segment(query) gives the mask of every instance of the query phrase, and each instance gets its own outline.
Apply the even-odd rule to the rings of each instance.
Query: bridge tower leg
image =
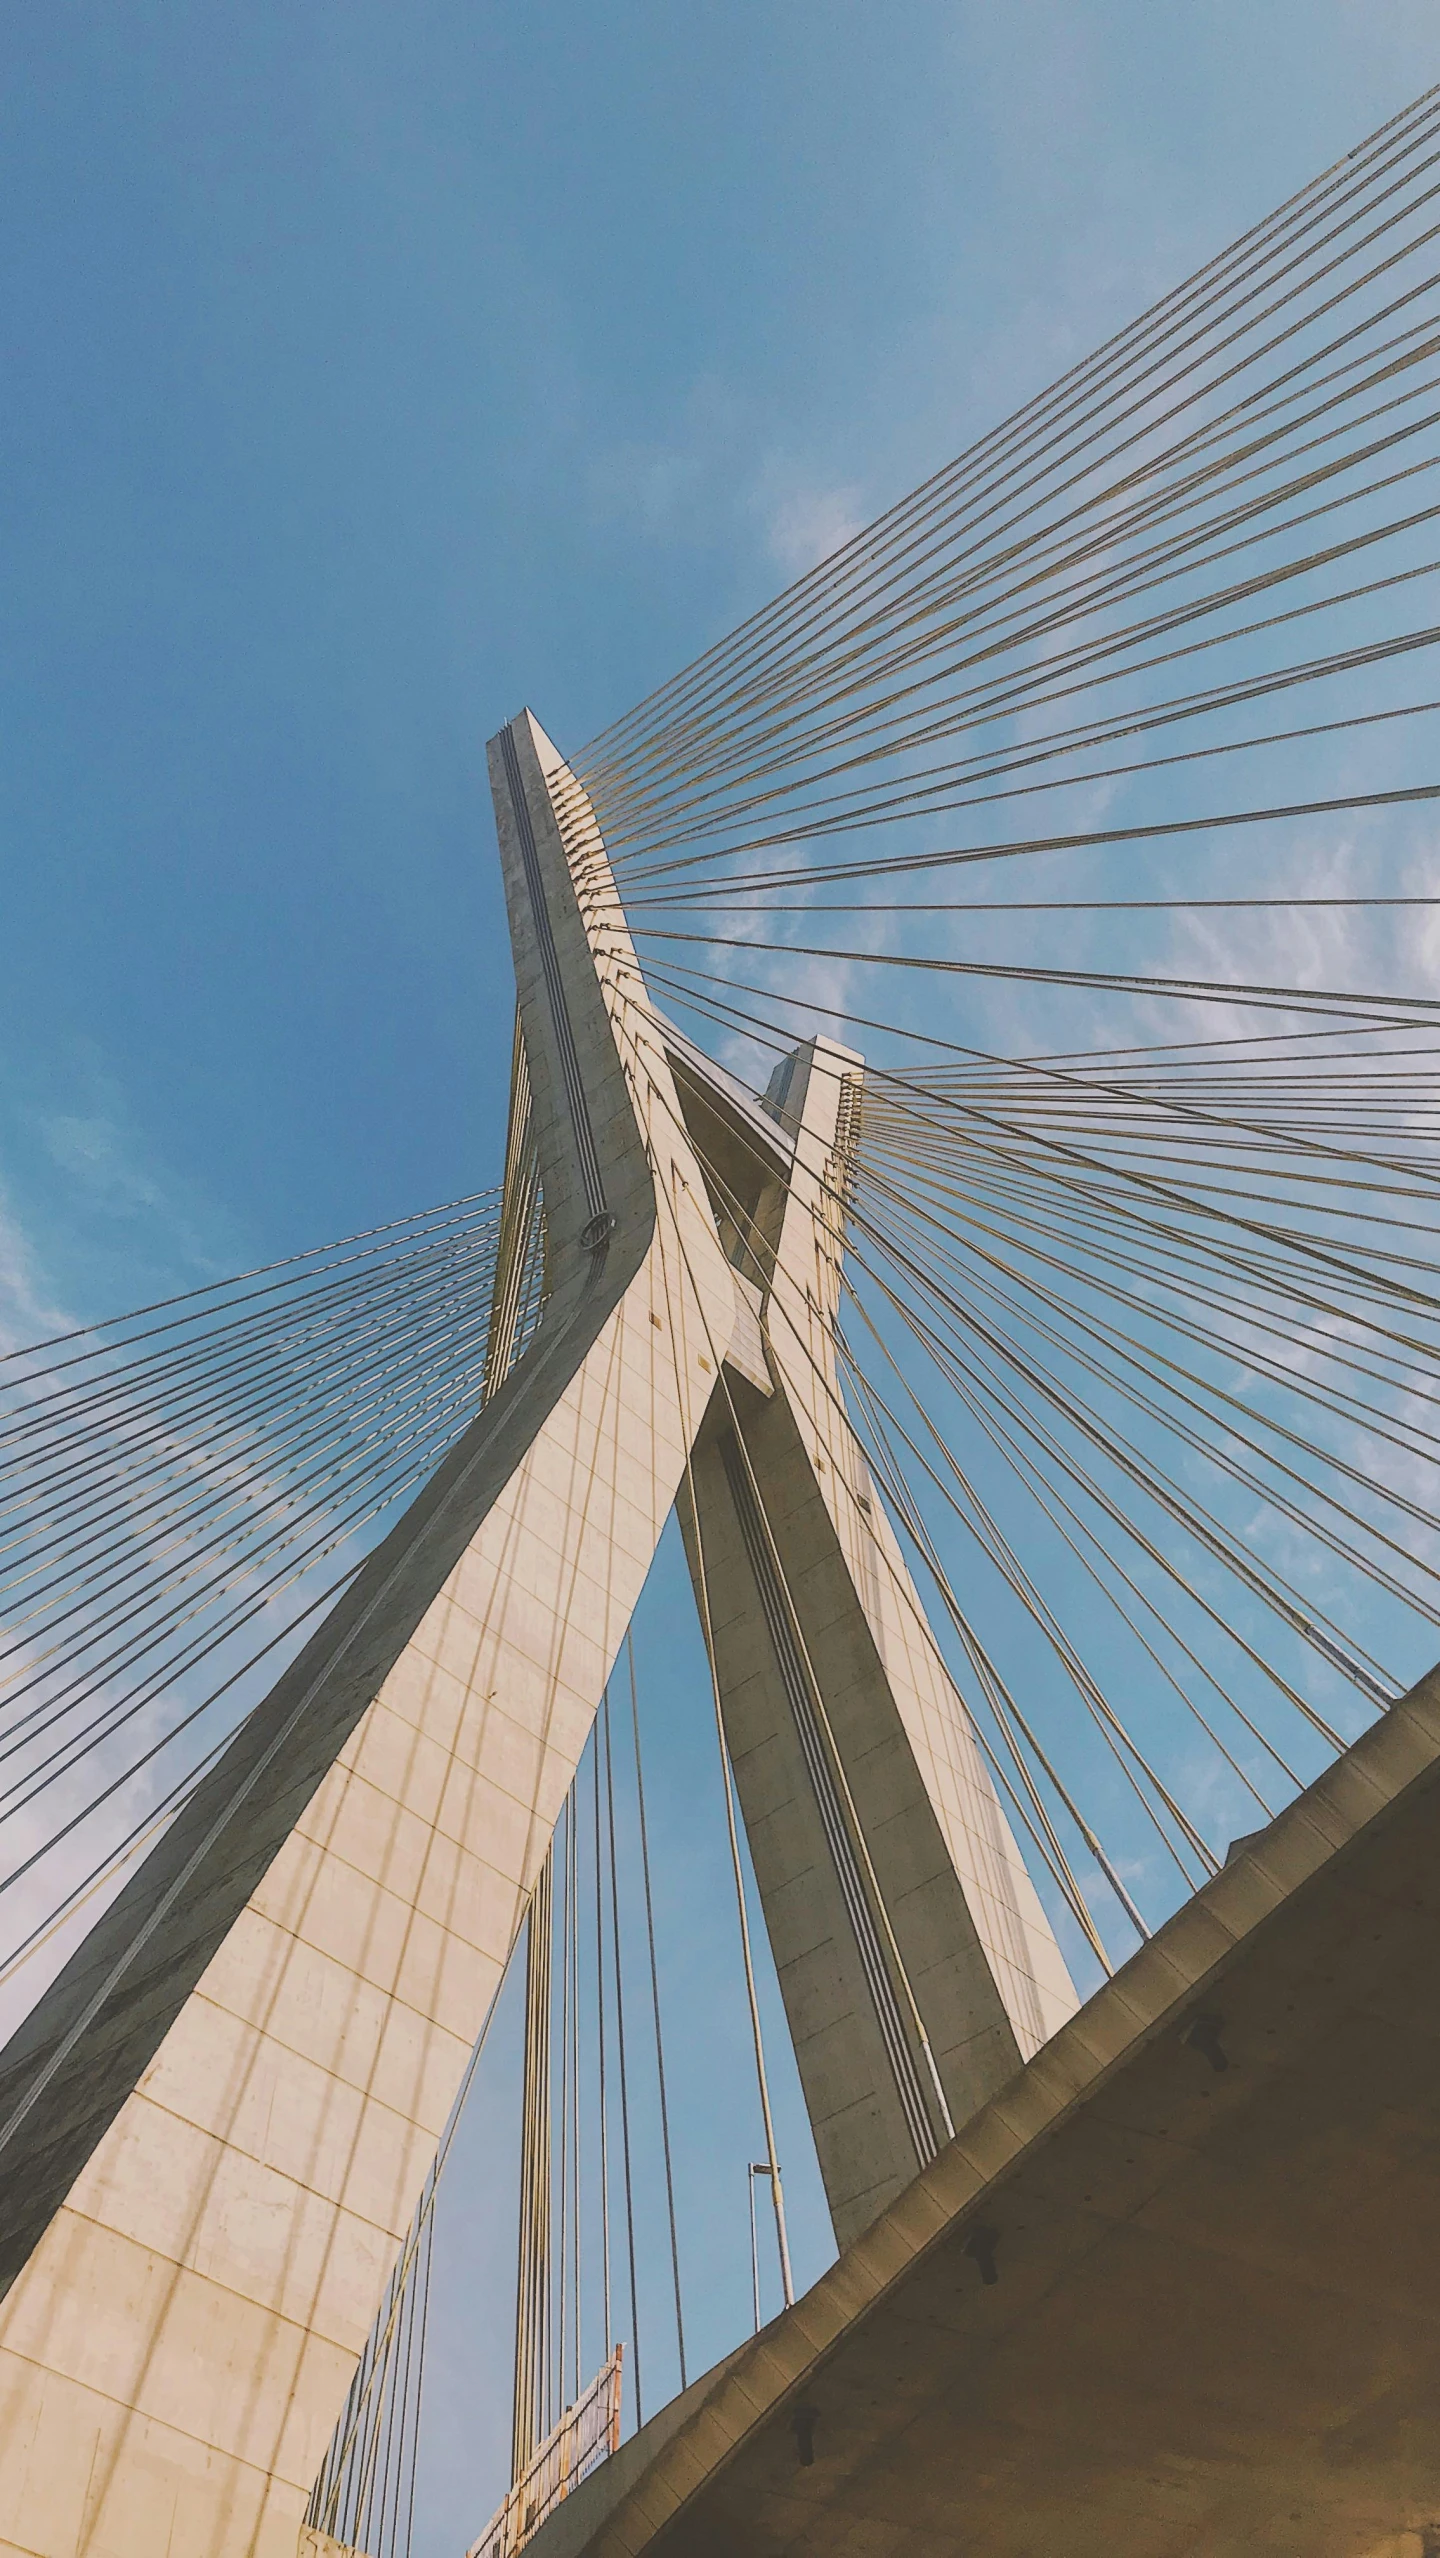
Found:
[[[811,1039],[779,1066],[767,1097],[793,1148],[782,1183],[752,1159],[747,1178],[735,1129],[719,1194],[744,1242],[732,1242],[765,1339],[765,1369],[728,1370],[707,1415],[682,1502],[693,1580],[711,1626],[715,1666],[741,1807],[838,2242],[854,2237],[1075,2008],[1071,1982],[868,1470],[841,1392],[836,1339],[849,1160],[864,1094],[860,1059],[834,1043]]]
[[[735,1297],[648,1015],[600,984],[591,939],[604,926],[613,967],[623,944],[618,911],[582,922],[552,802],[555,750],[524,714],[493,743],[491,761],[545,1211],[549,1301],[530,1349],[0,2057],[0,2550],[14,2558],[294,2558],[306,2500],[464,2068],[498,1982],[713,1385],[712,1339],[729,1340]],[[663,1262],[656,1187],[668,1201]]]

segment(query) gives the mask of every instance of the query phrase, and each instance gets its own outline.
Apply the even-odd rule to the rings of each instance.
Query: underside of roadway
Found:
[[[1219,2558],[1261,2552],[1304,2558],[1440,2558],[1440,1673],[1433,1673],[1183,1909],[982,2112],[801,2301],[629,2442],[527,2544],[531,2558],[1077,2558]]]

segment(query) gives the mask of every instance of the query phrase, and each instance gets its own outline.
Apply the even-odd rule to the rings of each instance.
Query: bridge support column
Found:
[[[864,1101],[858,1057],[815,1039],[778,1069],[770,1097],[795,1146],[783,1196],[751,1185],[746,1225],[767,1346],[766,1390],[732,1368],[712,1404],[693,1464],[700,1538],[687,1520],[693,1576],[703,1558],[723,1712],[745,1823],[836,2233],[843,2245],[873,2219],[964,2121],[1060,2026],[1076,2005],[1068,1975],[869,1474],[841,1396],[835,1337],[850,1125]]]
[[[30,2558],[295,2558],[306,2501],[466,2064],[502,1972],[714,1381],[709,1342],[730,1339],[736,1299],[638,980],[621,989],[624,925],[590,862],[583,922],[550,788],[560,760],[526,715],[491,750],[546,1217],[550,1302],[527,1354],[0,2056],[0,2554]],[[603,928],[614,982],[602,988],[592,951]],[[657,1233],[656,1182],[666,1194],[666,1236]]]

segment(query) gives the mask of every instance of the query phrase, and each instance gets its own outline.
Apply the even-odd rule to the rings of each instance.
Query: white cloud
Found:
[[[600,515],[617,518],[646,539],[660,541],[677,535],[693,521],[707,473],[700,452],[634,443],[615,447],[592,465],[589,477],[592,501]]]
[[[8,1352],[68,1328],[73,1319],[63,1310],[39,1268],[33,1241],[16,1213],[0,1193],[0,1352]]]
[[[70,1270],[74,1256],[61,1240],[72,1236],[83,1264],[103,1255],[103,1274],[79,1284],[91,1316],[102,1317],[164,1289],[219,1277],[245,1259],[243,1245],[211,1198],[156,1157],[112,1076],[90,1060],[81,1060],[63,1100],[49,1094],[28,1110],[12,1111],[9,1130],[0,1125],[0,1145],[14,1181],[21,1161],[29,1160],[28,1186],[52,1237],[50,1258]]]
[[[797,487],[774,504],[767,525],[768,544],[773,557],[789,578],[799,577],[844,546],[865,526],[866,518],[858,485]]]
[[[81,1183],[100,1204],[125,1211],[154,1208],[162,1204],[160,1189],[154,1177],[135,1162],[129,1140],[116,1122],[101,1115],[81,1116],[61,1113],[42,1117],[40,1127],[47,1151],[55,1165]]]
[[[598,518],[617,522],[646,542],[690,546],[730,531],[753,444],[753,424],[726,386],[707,376],[690,386],[666,431],[652,439],[620,442],[595,455],[586,474],[591,505]]]
[[[652,440],[618,443],[595,457],[588,469],[589,495],[596,516],[619,523],[644,542],[677,549],[720,544],[731,554],[741,544],[750,554],[748,583],[763,591],[778,569],[785,583],[803,575],[861,531],[873,511],[859,482],[829,476],[812,455],[774,448],[750,406],[723,383],[707,377],[691,386],[666,432]]]

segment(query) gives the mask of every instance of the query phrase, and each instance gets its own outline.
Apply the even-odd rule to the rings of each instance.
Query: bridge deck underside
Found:
[[[533,2544],[532,2558],[676,2558],[819,2558],[1218,2558],[1261,2551],[1313,2558],[1435,2558],[1440,2538],[1440,1680],[1434,1676],[1360,1742],[1098,1995],[808,2295],[731,2363],[665,2441],[639,2436]]]

